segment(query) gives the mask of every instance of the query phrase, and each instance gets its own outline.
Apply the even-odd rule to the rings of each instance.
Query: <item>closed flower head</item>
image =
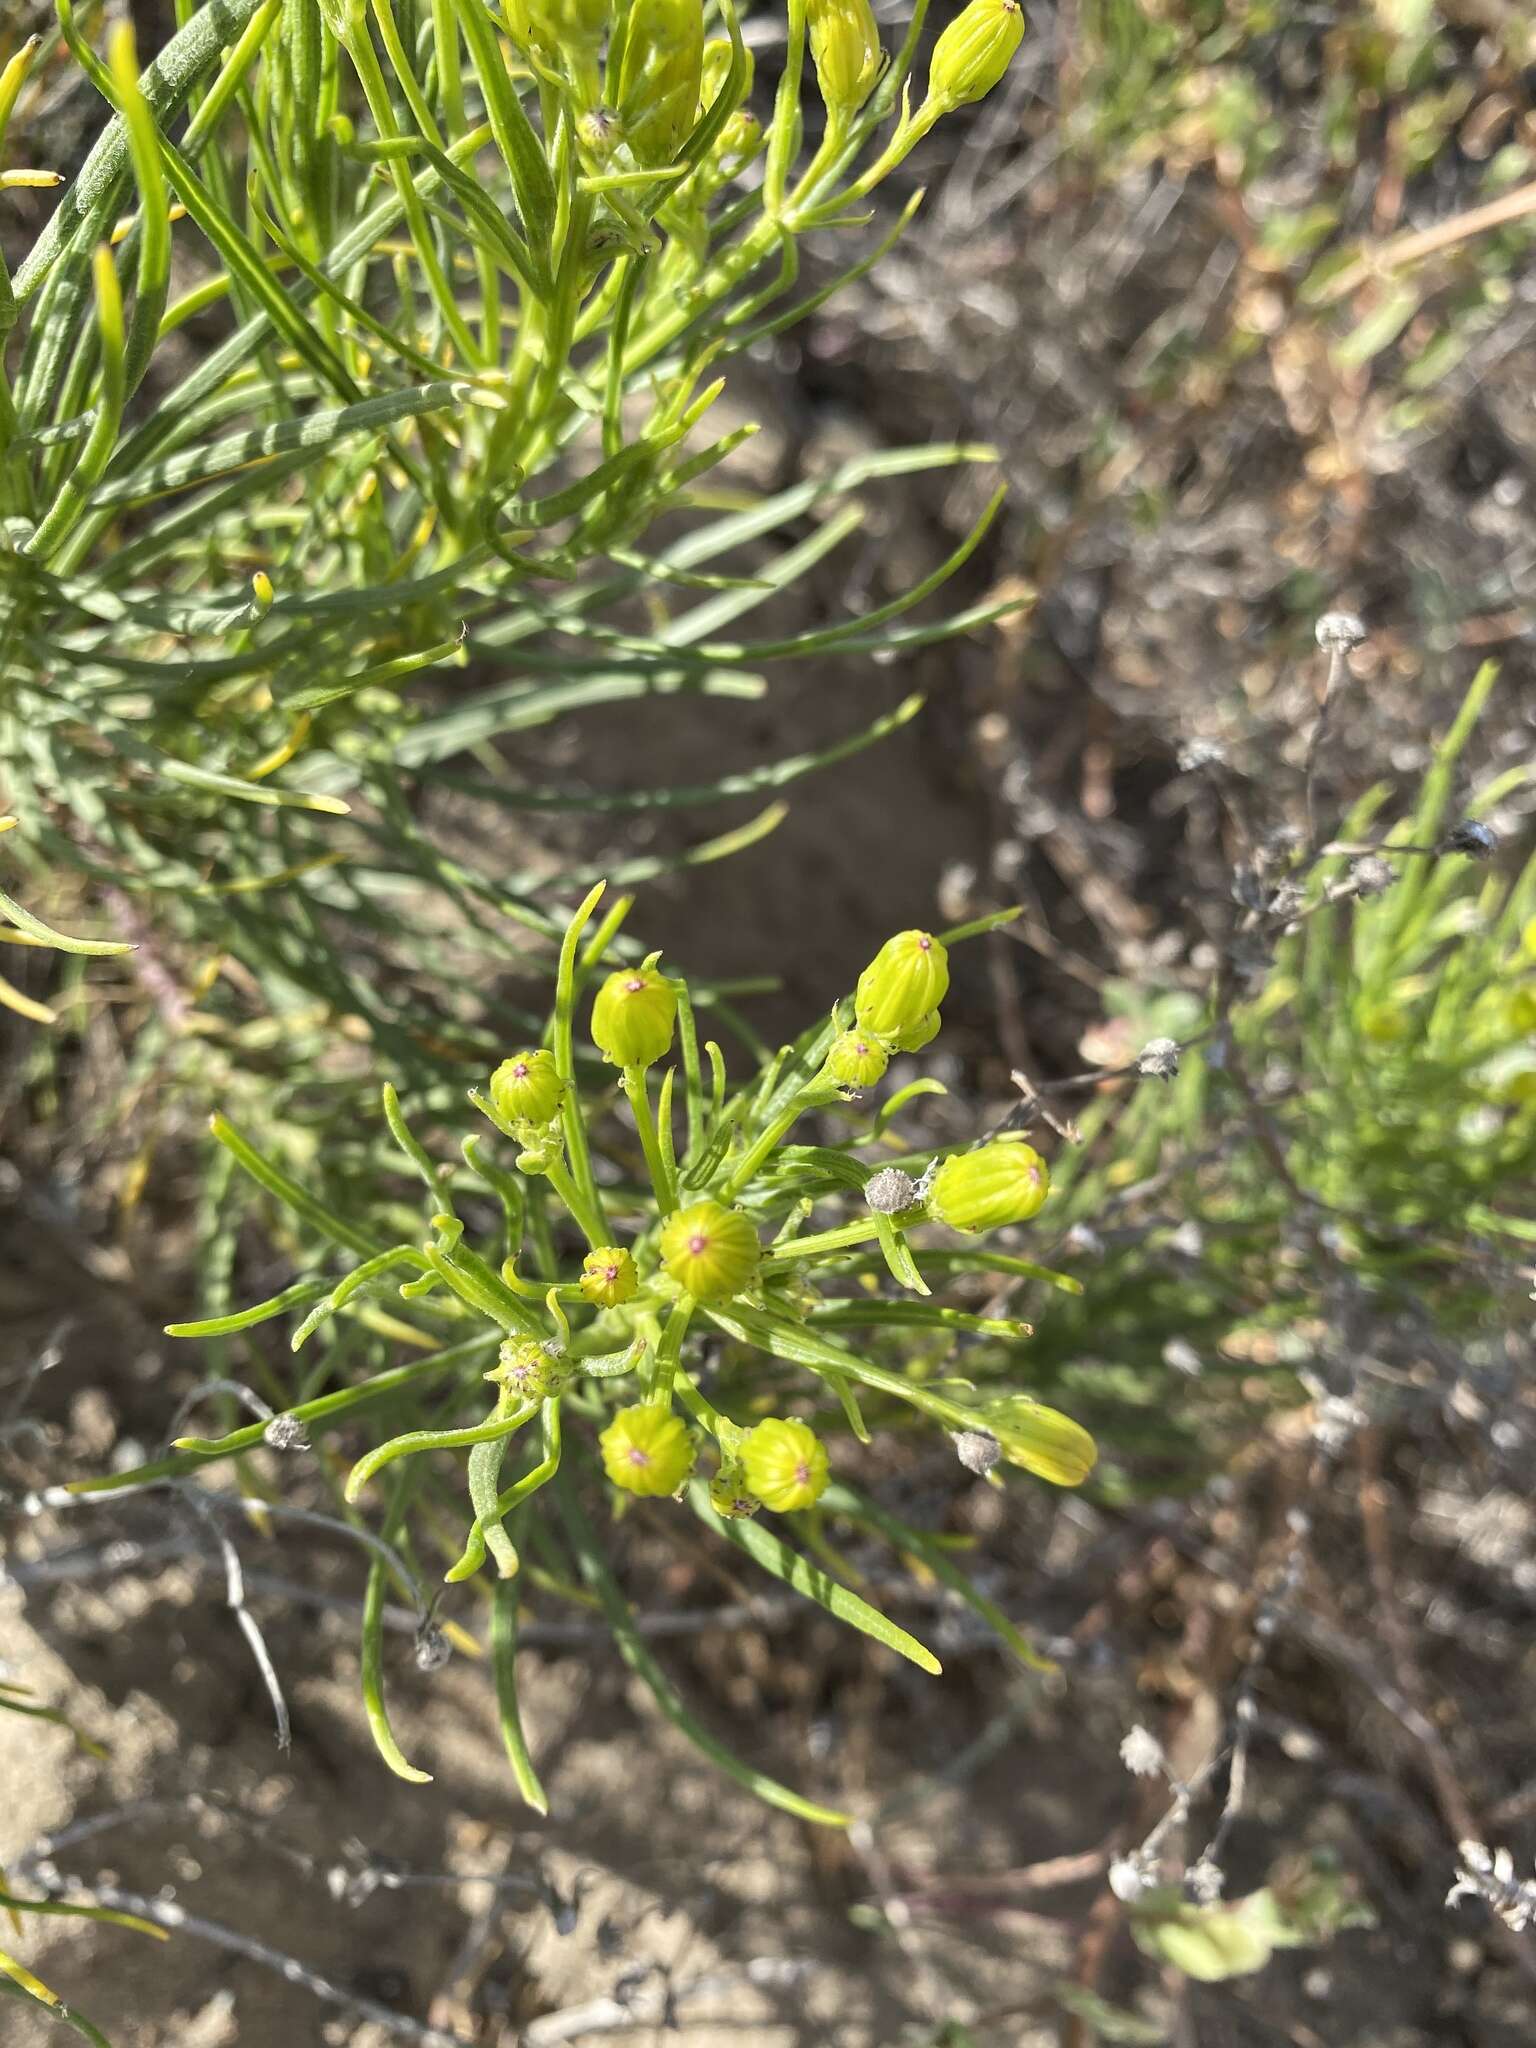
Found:
[[[941,1026],[940,1012],[934,1008],[914,1024],[896,1034],[890,1042],[893,1052],[914,1053],[923,1049],[936,1037]]]
[[[681,1289],[699,1301],[723,1301],[742,1292],[756,1276],[761,1249],[755,1229],[745,1215],[708,1198],[671,1215],[661,1233],[660,1248],[663,1267]]]
[[[615,1307],[633,1298],[639,1288],[634,1260],[627,1249],[609,1246],[595,1249],[585,1257],[579,1286],[584,1299],[595,1306],[606,1309]]]
[[[825,1071],[827,1077],[841,1087],[862,1089],[878,1082],[886,1070],[889,1056],[884,1044],[872,1033],[856,1029],[839,1034],[833,1041],[826,1058]]]
[[[640,1404],[619,1411],[598,1438],[604,1467],[610,1481],[625,1491],[649,1497],[674,1494],[691,1472],[695,1454],[693,1441],[683,1422],[670,1411],[653,1404]]]
[[[1025,19],[1017,0],[972,0],[938,37],[931,58],[926,106],[932,111],[946,112],[981,99],[999,83],[1024,36]]]
[[[704,31],[702,0],[635,0],[628,13],[616,102],[636,162],[647,168],[670,162],[694,125],[699,107],[703,75]]]
[[[568,1382],[569,1376],[556,1357],[538,1341],[509,1339],[501,1344],[497,1366],[487,1376],[525,1402],[554,1398]]]
[[[1039,1403],[1027,1395],[1013,1395],[989,1405],[979,1418],[1000,1444],[1003,1459],[1059,1486],[1080,1485],[1092,1470],[1097,1459],[1097,1447],[1089,1432],[1067,1415]]]
[[[1039,1211],[1049,1191],[1049,1170],[1041,1156],[1021,1140],[1001,1139],[964,1153],[951,1156],[939,1167],[928,1195],[929,1215],[959,1232],[979,1233],[1027,1221]]]
[[[855,998],[856,1022],[864,1030],[893,1042],[924,1027],[947,993],[949,982],[947,954],[942,942],[927,932],[910,930],[889,939],[859,977]]]
[[[846,120],[859,111],[869,97],[882,71],[884,57],[870,0],[809,0],[807,15],[809,43],[821,96],[834,121]]]
[[[500,1115],[509,1122],[542,1125],[550,1122],[559,1114],[565,1087],[558,1073],[553,1053],[546,1049],[520,1051],[501,1063],[492,1075],[489,1090],[492,1103]]]
[[[620,1067],[648,1067],[667,1053],[673,1040],[677,1003],[675,990],[650,962],[608,975],[595,1000],[592,1018],[592,1038],[606,1058]]]
[[[728,37],[714,37],[705,43],[702,54],[701,77],[701,109],[706,110],[715,102],[726,82],[733,56],[733,49]],[[745,48],[745,77],[742,90],[743,101],[750,94],[754,73],[754,58],[751,48]]]
[[[758,1424],[748,1434],[742,1446],[742,1466],[749,1489],[764,1505],[777,1512],[793,1512],[813,1506],[828,1484],[828,1462],[826,1449],[808,1425],[794,1419],[771,1419]]]
[[[605,35],[612,11],[611,0],[506,0],[507,22],[513,38],[525,47],[537,47],[542,54],[558,59],[562,52],[574,49],[595,49]]]

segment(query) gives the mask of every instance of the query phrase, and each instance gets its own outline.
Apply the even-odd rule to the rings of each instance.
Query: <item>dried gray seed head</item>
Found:
[[[415,1659],[418,1669],[427,1673],[435,1672],[443,1668],[451,1658],[452,1648],[445,1631],[434,1622],[426,1622],[418,1629],[415,1642]]]
[[[888,1167],[875,1173],[865,1185],[864,1194],[867,1205],[873,1213],[885,1215],[898,1214],[913,1206],[918,1198],[918,1185],[909,1174],[898,1168]]]
[[[1317,644],[1324,649],[1351,649],[1365,641],[1367,634],[1364,623],[1358,615],[1342,611],[1331,611],[1322,615],[1317,621],[1315,629]]]
[[[1184,1879],[1186,1891],[1196,1903],[1207,1906],[1216,1904],[1221,1899],[1226,1875],[1207,1851],[1187,1869]]]
[[[1178,1075],[1180,1063],[1180,1049],[1176,1041],[1167,1037],[1158,1037],[1147,1042],[1135,1058],[1135,1071],[1141,1076],[1170,1081]]]
[[[1181,745],[1177,757],[1177,763],[1180,769],[1187,773],[1225,764],[1226,752],[1220,742],[1206,738],[1194,738]]]
[[[1348,881],[1355,894],[1360,897],[1370,897],[1382,893],[1397,880],[1397,871],[1388,860],[1372,853],[1358,857],[1352,861],[1348,870]]]
[[[996,1438],[985,1430],[965,1430],[956,1433],[953,1439],[957,1456],[964,1467],[976,1476],[983,1477],[995,1467],[1001,1456],[1001,1446]]]
[[[1119,1753],[1120,1759],[1126,1770],[1137,1776],[1161,1776],[1167,1769],[1166,1757],[1160,1741],[1142,1725],[1138,1724],[1131,1728],[1120,1744]]]

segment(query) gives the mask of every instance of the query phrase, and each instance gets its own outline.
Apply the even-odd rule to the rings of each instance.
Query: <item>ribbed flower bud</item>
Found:
[[[705,43],[702,54],[700,99],[702,109],[708,109],[718,96],[728,75],[733,53],[729,38],[715,37]],[[751,47],[746,47],[746,71],[742,94],[743,102],[750,93],[754,76],[754,59]]]
[[[805,1423],[791,1419],[769,1419],[751,1429],[742,1446],[742,1464],[749,1490],[774,1512],[793,1512],[812,1506],[828,1484],[828,1461],[825,1447]]]
[[[979,1419],[998,1441],[1004,1459],[1059,1486],[1080,1485],[1092,1470],[1097,1458],[1097,1448],[1089,1432],[1069,1417],[1024,1395],[1013,1395],[994,1403],[980,1412]]]
[[[608,975],[598,993],[592,1013],[592,1037],[601,1052],[619,1067],[648,1067],[665,1055],[672,1045],[677,1005],[676,993],[668,981],[649,962]]]
[[[891,1042],[893,1051],[905,1053],[914,1053],[923,1049],[937,1036],[941,1025],[940,1013],[935,1008],[909,1028],[896,1035]]]
[[[635,0],[629,14],[618,84],[618,108],[635,160],[645,168],[669,163],[696,121],[702,81],[704,37],[702,0]]]
[[[829,114],[836,120],[847,120],[860,110],[871,94],[883,68],[883,52],[870,0],[809,0],[807,11],[808,37],[819,88]]]
[[[931,56],[926,105],[943,113],[981,99],[999,83],[1024,36],[1025,19],[1017,0],[972,0],[939,36]]]
[[[599,1444],[605,1470],[612,1483],[626,1491],[650,1497],[674,1494],[689,1476],[695,1458],[694,1442],[682,1421],[670,1411],[651,1403],[621,1409],[599,1436]]]
[[[489,1086],[490,1098],[498,1113],[510,1123],[548,1124],[558,1115],[564,1094],[564,1085],[559,1075],[553,1053],[546,1049],[520,1051],[501,1063],[492,1075]]]
[[[579,1286],[584,1299],[595,1306],[606,1309],[615,1307],[633,1298],[639,1288],[634,1260],[628,1250],[620,1247],[601,1247],[590,1252],[584,1260]]]
[[[681,1289],[699,1301],[723,1301],[741,1292],[755,1279],[761,1248],[755,1231],[748,1217],[709,1198],[673,1214],[663,1227],[660,1242],[661,1260],[666,1271]]]
[[[910,930],[889,939],[859,977],[855,997],[856,1021],[863,1029],[893,1041],[921,1025],[942,1001],[949,984],[947,953],[941,942],[926,932]]]
[[[497,1366],[486,1377],[507,1389],[522,1401],[534,1401],[552,1398],[564,1389],[571,1377],[559,1360],[544,1344],[531,1339],[507,1339],[500,1347]]]
[[[969,1152],[949,1156],[938,1169],[928,1195],[928,1211],[934,1219],[962,1232],[979,1233],[1029,1220],[1039,1211],[1049,1191],[1049,1171],[1042,1157],[1022,1140],[1000,1139]]]
[[[734,177],[762,148],[766,139],[761,120],[746,107],[737,109],[725,122],[715,139],[711,154],[722,175]]]
[[[833,1042],[826,1057],[824,1070],[827,1077],[841,1087],[860,1089],[871,1086],[878,1082],[887,1068],[889,1056],[882,1042],[872,1034],[855,1029],[840,1034]]]
[[[710,1505],[722,1519],[743,1519],[754,1515],[763,1504],[748,1487],[744,1467],[738,1458],[721,1462],[709,1486]]]
[[[543,55],[557,60],[565,50],[594,50],[606,33],[612,13],[611,0],[505,0],[505,12],[511,36],[525,48],[536,47]]]

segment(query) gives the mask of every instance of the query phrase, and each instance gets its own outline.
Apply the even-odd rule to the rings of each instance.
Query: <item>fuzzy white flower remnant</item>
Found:
[[[1164,1774],[1167,1768],[1165,1755],[1161,1743],[1149,1730],[1139,1724],[1132,1727],[1120,1744],[1119,1751],[1120,1760],[1126,1769],[1136,1776],[1158,1776]]]
[[[1458,1845],[1458,1861],[1454,1882],[1445,1900],[1448,1907],[1456,1905],[1464,1898],[1481,1898],[1510,1931],[1521,1933],[1536,1919],[1536,1879],[1515,1880],[1513,1858],[1507,1849],[1490,1850],[1485,1844],[1468,1840]]]

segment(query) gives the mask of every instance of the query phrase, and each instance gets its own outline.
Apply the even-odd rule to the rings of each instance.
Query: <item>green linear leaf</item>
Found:
[[[937,1658],[916,1639],[756,1521],[720,1518],[709,1504],[707,1483],[697,1478],[689,1484],[689,1503],[701,1520],[732,1543],[766,1571],[840,1621],[868,1635],[931,1674],[940,1675],[943,1669]]]
[[[499,1719],[504,1743],[516,1783],[524,1802],[541,1815],[548,1814],[548,1800],[531,1758],[521,1720],[516,1685],[517,1619],[519,1592],[515,1581],[497,1580],[492,1589],[492,1658]]]
[[[786,757],[754,769],[721,777],[713,783],[620,791],[565,791],[546,788],[507,788],[484,780],[447,772],[434,777],[434,782],[511,810],[574,811],[613,814],[698,806],[777,789],[798,778],[855,755],[905,726],[917,715],[927,700],[918,692],[859,731],[820,750]]]
[[[47,947],[68,953],[96,957],[118,956],[136,950],[131,943],[77,939],[58,932],[33,915],[4,892],[0,890],[0,914],[20,930]]]
[[[111,1924],[142,1933],[162,1942],[168,1939],[167,1931],[135,1915],[98,1905],[51,1899],[33,1900],[15,1896],[4,1890],[0,1890],[0,1909],[9,1912],[26,1912],[43,1916],[62,1916],[84,1918],[103,1924]]]
[[[94,507],[125,504],[209,481],[272,456],[300,454],[307,461],[320,458],[347,435],[375,430],[394,421],[473,401],[473,386],[456,381],[443,381],[410,390],[388,393],[349,405],[249,429],[175,452],[124,477],[103,484],[91,496]],[[291,475],[299,464],[287,464],[282,474]]]
[[[820,1505],[828,1512],[840,1514],[878,1532],[896,1548],[916,1556],[944,1584],[954,1591],[1001,1639],[1021,1663],[1033,1670],[1053,1673],[1058,1667],[1035,1649],[995,1603],[981,1593],[940,1544],[841,1483],[834,1483],[823,1494]]]
[[[760,1799],[805,1820],[836,1827],[848,1826],[851,1816],[813,1802],[747,1764],[722,1745],[700,1725],[648,1649],[635,1624],[634,1617],[605,1560],[567,1474],[561,1472],[552,1484],[584,1580],[597,1596],[624,1661],[649,1688],[662,1712],[720,1769]]]
[[[263,1302],[223,1316],[165,1326],[165,1335],[178,1338],[202,1338],[228,1335],[257,1325],[292,1309],[306,1308],[332,1291],[327,1280],[298,1282]]]
[[[331,1240],[368,1257],[379,1250],[375,1243],[350,1223],[335,1214],[285,1174],[243,1137],[221,1113],[215,1113],[209,1123],[213,1135],[258,1184]]]
[[[12,1957],[0,1950],[0,1994],[41,2009],[46,2016],[71,2028],[95,2048],[112,2048],[107,2039],[93,2023],[69,2007]]]

